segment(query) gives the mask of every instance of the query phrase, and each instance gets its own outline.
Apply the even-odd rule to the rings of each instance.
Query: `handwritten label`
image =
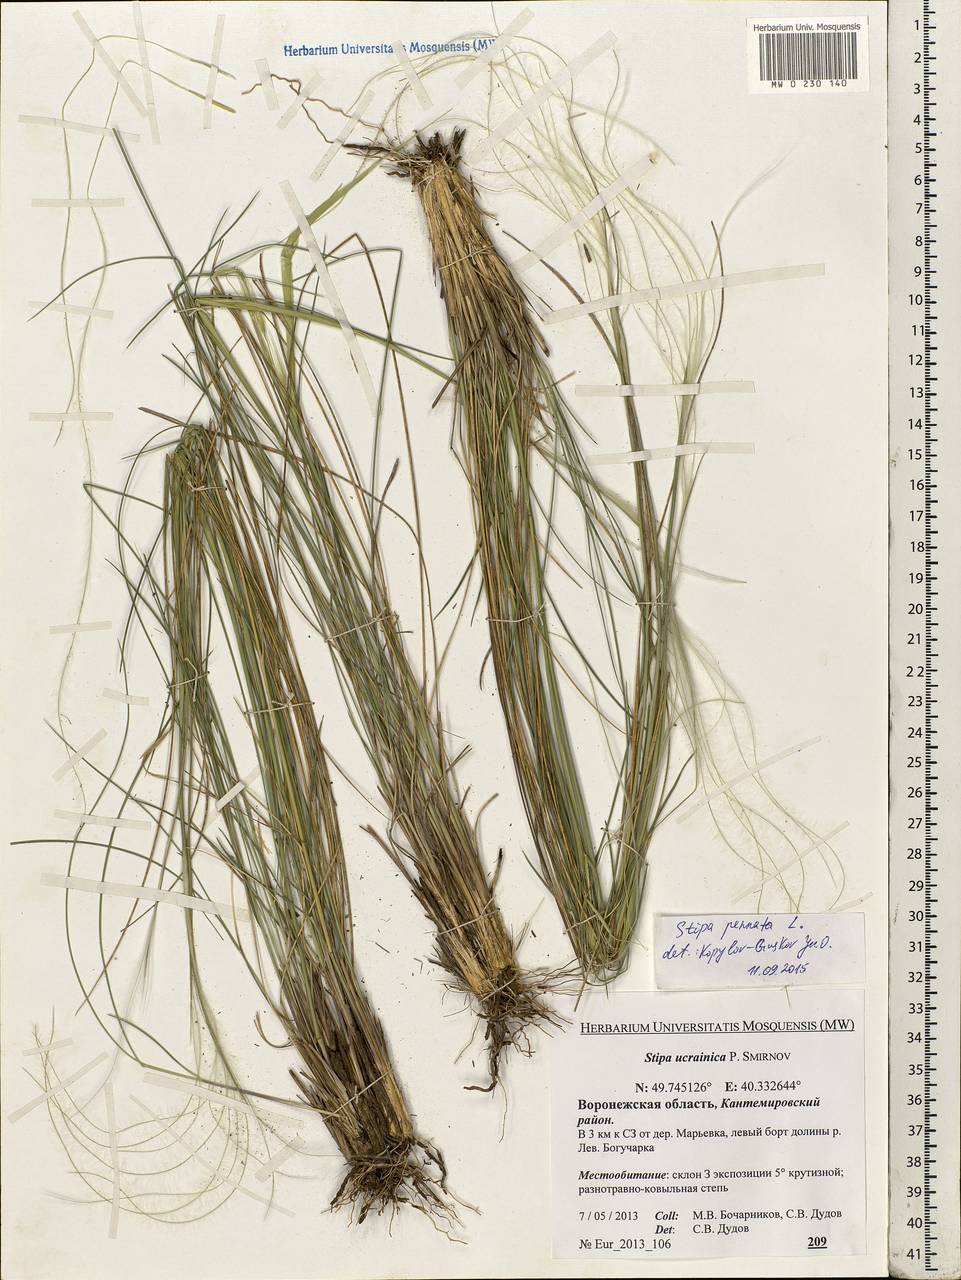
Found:
[[[865,981],[864,914],[847,913],[738,915],[732,914],[688,915],[656,914],[654,935],[656,983],[660,989],[700,989],[770,987],[818,984],[860,984]]]

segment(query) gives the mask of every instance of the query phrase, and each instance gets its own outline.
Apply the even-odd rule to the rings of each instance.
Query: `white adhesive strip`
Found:
[[[89,208],[93,209],[119,207],[125,204],[125,197],[91,198],[33,198],[30,205],[35,208]]]
[[[149,901],[174,905],[185,910],[193,910],[227,919],[250,920],[250,914],[246,909],[236,908],[227,903],[221,903],[173,891],[163,890],[152,887],[94,880],[45,872],[41,874],[41,883],[48,887],[63,888],[94,893],[100,896]]]
[[[432,106],[432,100],[421,78],[413,64],[401,39],[395,39],[390,43],[403,73],[414,93],[422,109],[427,110]]]
[[[700,799],[676,819],[681,822],[685,822],[699,810],[744,781],[757,776],[765,769],[822,741],[819,735],[775,754],[760,762],[753,768],[745,771],[728,782]]]
[[[140,99],[124,77],[119,68],[79,11],[74,11],[73,18],[122,91],[141,116],[147,116],[147,111]]]
[[[581,316],[615,308],[622,305],[657,301],[746,285],[796,279],[819,277],[825,275],[825,263],[817,263],[733,273],[613,295],[548,312],[544,319],[544,324],[554,324]]]
[[[140,0],[133,0],[132,7],[140,61],[143,75],[144,89],[152,141],[154,145],[159,144],[160,140],[159,125],[153,88],[153,81],[149,57],[149,50],[144,27]]]
[[[320,178],[344,143],[360,122],[360,118],[373,99],[373,91],[368,90],[361,97],[354,112],[349,118],[341,131],[326,149],[317,165],[310,175],[311,180],[315,181]]]
[[[270,111],[278,111],[279,105],[267,59],[258,59],[255,64],[259,80],[263,91],[265,104]]]
[[[849,822],[845,821],[840,824],[818,840],[814,841],[781,867],[774,871],[763,874],[758,884],[749,888],[736,897],[732,902],[735,904],[758,893],[768,881],[780,879],[784,873],[798,864],[818,849],[828,844],[849,826]]]
[[[119,1161],[119,1150],[117,1136],[114,1093],[112,1084],[108,1081],[104,1087],[104,1095],[106,1114],[106,1121],[112,1170],[112,1184],[111,1207],[108,1230],[108,1238],[117,1239],[119,1220],[119,1178],[120,1174]]]
[[[28,421],[41,422],[99,421],[103,422],[112,421],[114,416],[112,412],[77,410],[76,411],[54,412],[30,412]]]
[[[376,389],[353,328],[348,318],[327,266],[323,253],[291,184],[285,180],[280,185],[302,235],[306,247],[317,271],[321,286],[327,298],[332,312],[337,319],[346,342],[355,368],[373,413],[377,413],[378,399]]]
[[[655,397],[677,397],[693,395],[733,393],[754,393],[756,389],[754,381],[730,381],[670,384],[620,384],[608,385],[577,384],[574,389],[575,396],[598,398],[605,397],[628,398]]]
[[[296,98],[276,121],[277,127],[281,129],[286,129],[318,86],[321,79],[319,72],[315,71],[308,76],[306,81],[302,83],[302,88]]]
[[[49,635],[74,634],[108,630],[112,630],[113,625],[112,621],[106,620],[79,622],[49,625]]]
[[[566,64],[563,68],[547,81],[522,105],[497,126],[472,149],[468,159],[471,164],[488,154],[496,144],[516,130],[548,100],[557,89],[571,79],[593,61],[614,47],[617,41],[613,33],[608,32],[586,50]]]
[[[117,132],[125,142],[138,142],[142,139],[140,134],[65,119],[57,117],[37,115],[21,114],[17,117],[20,123],[27,124],[51,126],[66,131],[74,131],[103,136],[112,136]]]
[[[311,1112],[309,1107],[290,1104],[289,1110],[276,1110],[272,1108],[262,1108],[231,1097],[215,1090],[191,1084],[184,1080],[157,1072],[147,1070],[142,1074],[144,1083],[167,1089],[231,1108],[254,1117],[269,1117],[288,1122],[292,1119],[302,1120]]]
[[[53,779],[58,782],[65,777],[79,764],[83,762],[87,753],[106,737],[106,729],[100,728],[84,743],[74,751],[70,753],[64,763],[59,766],[53,773]]]
[[[142,830],[149,830],[151,825],[148,821],[139,819],[103,816],[90,813],[55,809],[54,816],[59,819],[92,826],[103,826],[119,829]]]
[[[296,1137],[281,1148],[273,1157],[263,1163],[261,1167],[256,1171],[255,1176],[256,1180],[264,1181],[292,1157],[304,1148],[306,1144],[304,1139]]]
[[[38,1095],[28,1103],[8,1115],[8,1122],[15,1123],[48,1100],[63,1092],[74,1083],[92,1070],[108,1057],[108,1053],[105,1051],[66,1078],[58,1085]]]
[[[606,454],[589,455],[587,460],[591,465],[598,466],[645,462],[662,459],[675,459],[679,457],[700,455],[709,453],[754,455],[755,449],[754,443],[703,441],[679,445],[643,450]]]
[[[47,303],[31,300],[26,304],[36,312],[55,313],[84,316],[89,318],[112,319],[114,315],[113,310],[101,308],[56,302]]]
[[[245,1186],[241,1180],[231,1177],[207,1160],[198,1149],[194,1147],[174,1131],[173,1127],[169,1125],[149,1107],[134,1095],[130,1095],[132,1101],[166,1130],[177,1143],[191,1154],[199,1163],[223,1182],[251,1198],[288,1217],[295,1216],[293,1212],[277,1202],[275,1198],[262,1196]]]
[[[215,801],[214,808],[218,813],[244,790],[259,774],[259,768],[254,768],[250,773],[240,780],[221,797]]]
[[[179,1093],[233,1109],[254,1117],[259,1114],[256,1108],[239,1099],[235,1099],[211,1089],[189,1084],[185,1081],[163,1075],[157,1072],[145,1071],[142,1076],[142,1081],[146,1084],[169,1089]]]
[[[53,1041],[46,1044],[32,1046],[22,1050],[23,1056],[34,1055],[40,1055],[49,1053],[55,1050],[70,1046],[74,1043],[73,1039],[68,1037],[57,1041]]]
[[[474,78],[483,71],[506,46],[512,37],[520,32],[533,18],[531,9],[524,9],[508,24],[494,42],[486,49],[478,53],[475,58],[455,80],[458,87],[463,88]]]
[[[208,79],[203,106],[202,125],[204,130],[210,129],[212,124],[212,111],[221,54],[225,21],[225,15],[221,13],[217,15],[215,26]]]
[[[128,694],[122,691],[109,688],[104,688],[101,692],[101,697],[128,705],[145,706],[149,706],[150,702],[149,697],[141,695],[134,695]]]
[[[533,248],[513,262],[513,269],[521,274],[570,238],[592,218],[614,200],[628,187],[639,181],[655,161],[653,155],[648,155],[628,167],[621,176],[600,191],[596,197],[564,224],[546,237]]]

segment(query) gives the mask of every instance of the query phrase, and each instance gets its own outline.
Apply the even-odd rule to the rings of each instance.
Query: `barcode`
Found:
[[[760,80],[766,82],[842,80],[852,81],[858,79],[857,32],[851,31],[822,33],[759,33],[759,64]]]

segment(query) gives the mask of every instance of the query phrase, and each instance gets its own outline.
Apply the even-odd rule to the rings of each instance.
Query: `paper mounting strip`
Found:
[[[225,21],[225,15],[222,13],[217,15],[215,26],[208,78],[203,106],[202,127],[206,130],[211,128],[213,102],[219,70]]]
[[[828,844],[850,826],[849,822],[844,821],[830,831],[824,836],[812,842],[792,858],[777,869],[763,874],[759,883],[750,887],[733,900],[735,904],[759,892],[768,881],[779,879],[783,874],[801,862],[812,853]],[[838,907],[839,912],[844,908]]]
[[[413,64],[401,39],[394,39],[391,43],[394,54],[398,61],[402,71],[417,99],[422,109],[427,110],[432,106],[432,100],[422,79]]]
[[[85,825],[109,827],[119,829],[142,830],[149,830],[152,824],[147,820],[121,817],[110,817],[84,812],[55,809],[54,816],[59,819]]]
[[[294,101],[289,104],[287,108],[277,120],[276,124],[279,129],[286,129],[319,85],[321,77],[318,71],[314,70],[302,84],[301,89]]]
[[[34,309],[34,315],[45,313],[83,316],[88,318],[111,319],[115,316],[113,310],[83,305],[58,302],[45,303],[40,301],[30,300],[27,305]]]
[[[66,131],[84,132],[95,135],[108,137],[117,132],[123,140],[129,142],[138,142],[142,139],[140,134],[76,121],[72,121],[57,117],[39,115],[19,114],[18,119],[19,123],[50,126]]]
[[[753,455],[756,447],[750,442],[729,442],[703,441],[651,449],[605,454],[589,455],[587,461],[594,466],[600,466],[647,462],[653,460],[667,459],[711,453]]]
[[[189,1081],[155,1071],[146,1070],[143,1074],[143,1082],[156,1087],[161,1087],[248,1114],[253,1117],[270,1117],[283,1121],[302,1120],[311,1114],[311,1108],[305,1104],[276,1102],[274,1106],[287,1107],[284,1111],[252,1104]]]
[[[117,1135],[113,1085],[108,1081],[104,1087],[104,1097],[106,1113],[106,1121],[112,1169],[112,1179],[111,1204],[108,1232],[108,1238],[117,1239],[119,1220],[119,1179],[120,1175],[119,1158],[119,1149]]]
[[[506,46],[512,37],[518,34],[533,18],[532,10],[525,8],[508,24],[494,42],[486,49],[478,53],[473,60],[455,79],[455,84],[460,88],[464,88],[474,78],[483,71]]]
[[[275,1155],[263,1163],[260,1169],[255,1172],[255,1179],[265,1181],[270,1175],[306,1146],[305,1139],[295,1137],[283,1145]]]
[[[280,185],[299,228],[318,275],[322,287],[334,316],[338,321],[357,374],[368,400],[372,412],[376,414],[378,407],[378,395],[355,333],[334,284],[323,253],[290,182],[285,180]]]
[[[101,697],[128,705],[135,706],[149,706],[150,700],[149,696],[128,694],[121,690],[117,690],[110,688],[104,688],[101,692]]]
[[[685,822],[699,810],[744,781],[757,776],[768,767],[821,742],[821,736],[816,736],[775,754],[759,762],[756,766],[741,773],[727,783],[707,794],[678,816],[677,821]]]
[[[754,393],[756,389],[754,381],[726,381],[704,382],[684,384],[577,384],[574,388],[574,395],[580,397],[599,398],[603,397],[624,398],[663,397],[678,397],[692,395],[734,393]]]
[[[548,312],[544,318],[544,324],[553,324],[626,305],[663,300],[746,285],[796,279],[819,277],[825,275],[825,263],[816,263],[732,273],[627,292],[585,302]]]
[[[571,237],[597,214],[620,195],[624,190],[638,181],[651,167],[654,162],[654,155],[649,155],[627,167],[623,174],[601,190],[595,198],[569,220],[512,263],[513,270],[523,273]]]
[[[41,883],[48,887],[61,888],[93,893],[105,897],[115,897],[171,904],[185,910],[191,910],[228,919],[249,920],[251,915],[246,909],[233,907],[230,903],[220,903],[174,891],[160,889],[148,886],[101,881],[80,877],[44,872],[41,876]]]
[[[259,774],[260,769],[256,767],[241,779],[222,796],[215,801],[214,808],[218,813],[250,785]]]
[[[123,75],[118,66],[89,26],[79,11],[74,11],[73,18],[122,91],[141,116],[147,116],[147,109]]]
[[[323,154],[320,160],[310,175],[310,180],[315,181],[320,178],[344,143],[360,122],[361,117],[373,99],[374,95],[372,90],[366,90],[358,102],[355,111],[351,114],[343,128],[330,144]]]
[[[608,32],[586,50],[573,59],[528,98],[526,102],[492,130],[473,148],[468,158],[470,163],[474,163],[492,150],[496,144],[518,128],[551,97],[555,90],[616,45],[617,41],[613,33]]]
[[[74,1042],[72,1038],[67,1037],[60,1040],[50,1042],[43,1044],[31,1046],[22,1050],[23,1056],[34,1055],[43,1055],[65,1047],[71,1046]]]
[[[74,751],[70,753],[64,763],[59,766],[53,773],[53,779],[58,782],[68,775],[76,766],[84,761],[86,755],[90,751],[106,737],[106,729],[100,728],[84,743]]]
[[[15,1123],[48,1100],[62,1093],[74,1083],[92,1070],[109,1057],[108,1053],[104,1051],[66,1078],[58,1085],[38,1095],[28,1103],[8,1115],[8,1122]]]
[[[60,624],[52,624],[49,628],[49,635],[77,634],[100,631],[111,630],[113,626],[112,620],[98,620],[96,621],[82,621]]]
[[[132,8],[140,61],[142,68],[144,89],[152,141],[154,145],[159,144],[160,140],[159,125],[153,88],[153,79],[150,65],[148,44],[146,39],[140,0],[133,0]]]
[[[279,104],[270,71],[268,61],[264,59],[259,59],[254,63],[263,92],[265,103],[269,111],[275,111],[279,109]]]

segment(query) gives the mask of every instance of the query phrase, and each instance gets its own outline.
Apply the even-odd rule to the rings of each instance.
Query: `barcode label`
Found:
[[[817,19],[786,22],[757,19],[748,19],[749,90],[763,93],[857,92],[867,89],[867,18],[840,16],[829,21]]]
[[[857,38],[854,32],[835,33],[759,33],[759,71],[761,79],[767,81],[790,81],[836,79],[840,80],[857,79]]]

